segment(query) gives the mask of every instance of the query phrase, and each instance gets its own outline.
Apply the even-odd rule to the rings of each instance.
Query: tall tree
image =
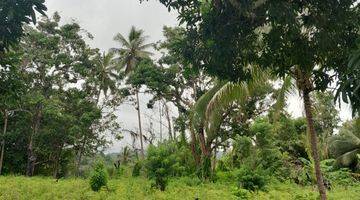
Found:
[[[356,0],[336,1],[331,0],[325,1],[296,1],[292,2],[284,1],[226,1],[216,0],[212,1],[168,0],[159,0],[168,7],[178,9],[181,21],[186,22],[189,37],[193,38],[192,57],[189,58],[199,66],[206,68],[208,72],[225,79],[242,80],[251,78],[247,68],[249,64],[255,63],[272,70],[280,76],[289,75],[294,77],[302,94],[308,126],[308,132],[311,143],[312,155],[315,165],[315,171],[319,192],[322,200],[327,198],[320,167],[316,135],[315,131],[310,94],[315,90],[325,90],[330,82],[336,77],[331,72],[340,72],[347,68],[347,59],[351,50],[355,48],[355,42],[359,32],[359,5]]]
[[[26,37],[22,38],[20,50],[22,53],[22,64],[21,68],[22,72],[26,74],[26,81],[31,87],[26,94],[29,99],[29,109],[32,113],[32,131],[29,135],[27,176],[33,175],[36,163],[36,157],[34,141],[41,131],[41,122],[46,106],[50,105],[58,91],[63,91],[75,84],[86,75],[86,71],[89,64],[89,59],[94,52],[88,46],[85,42],[83,37],[80,33],[81,29],[79,25],[75,23],[59,26],[60,16],[56,12],[52,19],[44,18],[36,28],[26,27]]]
[[[138,30],[133,26],[130,31],[126,39],[122,34],[118,33],[114,38],[114,40],[120,43],[121,47],[119,48],[113,48],[109,51],[119,54],[118,61],[120,62],[121,66],[125,68],[124,70],[126,75],[128,75],[135,70],[138,64],[142,59],[149,58],[152,53],[146,50],[154,45],[151,43],[146,44],[146,37],[143,30]],[[138,125],[140,137],[141,153],[142,158],[144,158],[144,149],[141,116],[140,103],[139,96],[139,92],[140,88],[135,88],[136,103],[136,107],[138,118]]]
[[[145,84],[148,93],[152,94],[153,98],[149,101],[148,106],[152,107],[155,102],[164,100],[166,102],[175,106],[180,116],[174,121],[175,127],[174,132],[179,130],[181,138],[185,141],[187,135],[186,132],[190,131],[190,147],[198,168],[200,163],[200,150],[198,144],[198,139],[195,132],[190,127],[190,111],[195,101],[211,87],[212,79],[202,71],[197,69],[187,62],[182,52],[186,50],[185,29],[180,27],[164,27],[163,32],[165,40],[160,42],[156,45],[156,49],[163,54],[157,63],[153,62],[150,60],[145,60],[139,64],[138,68],[134,72],[129,78],[130,83],[139,87]]]
[[[121,77],[121,74],[116,73],[118,72],[117,65],[114,59],[115,57],[114,53],[112,52],[108,53],[104,53],[100,55],[97,55],[95,59],[94,68],[91,73],[92,73],[89,78],[88,83],[92,83],[93,85],[98,87],[95,92],[96,100],[97,104],[99,104],[101,93],[103,93],[105,97],[107,97],[110,90],[110,94],[116,94],[117,92],[117,84]]]
[[[10,115],[16,111],[21,111],[20,101],[21,97],[24,94],[25,86],[19,70],[14,66],[19,63],[19,58],[17,54],[13,52],[6,53],[3,61],[8,62],[6,65],[2,65],[2,69],[0,69],[0,80],[1,78],[0,85],[0,113],[2,114],[3,124],[3,129],[0,138],[0,176],[2,172],[5,150],[6,142],[5,140],[8,128],[9,121]]]

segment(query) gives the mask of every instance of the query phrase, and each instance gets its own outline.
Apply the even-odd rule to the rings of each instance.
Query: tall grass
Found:
[[[151,189],[151,182],[142,177],[124,177],[109,181],[109,190],[103,189],[98,192],[91,191],[88,180],[84,179],[61,179],[57,181],[53,179],[44,177],[35,177],[31,178],[11,176],[0,177],[0,200],[55,200],[59,199],[74,200],[101,200],[105,199],[110,200],[193,200],[197,198],[201,200],[234,200],[239,198],[234,195],[236,189],[236,185],[221,183],[202,183],[196,179],[185,177],[178,179],[173,179],[170,181],[166,191],[162,192],[156,189]],[[292,183],[286,183],[272,182],[265,191],[250,193],[249,199],[274,199],[278,200],[305,199],[316,199],[317,195],[316,188],[308,187],[301,187]],[[333,190],[329,192],[329,199],[344,200],[350,199],[354,200],[359,198],[360,190],[360,184],[350,187],[334,186]]]

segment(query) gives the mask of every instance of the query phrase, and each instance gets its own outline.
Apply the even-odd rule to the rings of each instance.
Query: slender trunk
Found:
[[[139,130],[140,139],[141,151],[141,156],[143,160],[144,158],[144,152],[143,141],[143,137],[141,123],[141,115],[140,110],[139,95],[138,93],[140,92],[136,91],[136,95],[137,107],[138,120]]]
[[[216,169],[217,159],[217,146],[216,146],[215,145],[213,158],[212,165],[212,172],[214,175],[214,173]],[[217,138],[216,139],[215,144],[217,145]]]
[[[203,154],[206,155],[208,154],[208,150],[206,146],[206,142],[204,133],[204,129],[202,126],[199,130],[199,137],[200,147]]]
[[[80,147],[77,153],[76,166],[76,176],[79,177],[80,175],[80,167],[83,154],[84,151],[87,138],[86,135],[85,135]]]
[[[33,135],[35,134],[31,134],[30,136],[28,148],[27,152],[28,158],[26,172],[26,176],[32,176],[34,171],[34,167],[36,159],[35,154],[34,156],[33,145]]]
[[[326,189],[324,185],[323,178],[320,167],[320,161],[317,143],[317,138],[314,126],[314,122],[312,112],[312,103],[310,99],[310,90],[306,89],[303,89],[303,96],[304,106],[305,110],[309,136],[310,140],[310,144],[315,167],[315,173],[317,181],[317,184],[320,195],[321,200],[326,200],[327,198],[326,193]]]
[[[174,125],[174,123],[172,123],[172,127],[171,127],[173,131],[173,136],[175,141],[177,141],[177,137]]]
[[[161,143],[163,139],[162,134],[162,106],[160,100],[159,103],[159,122],[160,120],[159,124],[160,128],[159,126],[160,132],[160,141]]]
[[[8,120],[8,114],[7,110],[4,110],[4,124],[2,138],[0,146],[1,144],[0,164],[0,176],[2,173],[3,161],[4,157],[5,147],[5,135],[7,130]]]
[[[80,175],[80,166],[82,158],[82,152],[83,151],[79,150],[76,161],[76,177],[79,177]]]
[[[41,114],[40,108],[41,110],[41,105],[39,105],[38,108],[37,112],[33,121],[33,129],[30,135],[28,148],[27,152],[28,158],[26,171],[26,175],[29,176],[33,176],[35,167],[36,159],[36,158],[34,150],[34,138],[38,133],[39,128],[40,124]]]
[[[56,156],[54,165],[53,174],[53,178],[56,179],[58,178],[58,174],[59,170],[60,161],[62,150],[63,145],[62,144],[59,148],[59,149]]]
[[[168,106],[164,100],[165,112],[165,114],[167,119],[168,125],[168,129],[169,139],[172,140],[173,138],[171,127],[171,122],[170,117],[169,110]]]

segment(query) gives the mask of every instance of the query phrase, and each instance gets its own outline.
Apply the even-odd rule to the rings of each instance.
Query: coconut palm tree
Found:
[[[97,90],[97,103],[99,103],[100,96],[102,91],[105,97],[108,95],[108,92],[113,93],[116,91],[116,80],[120,78],[120,77],[116,72],[116,64],[114,61],[114,56],[115,56],[113,52],[105,53],[105,52],[102,54],[97,56],[95,60],[96,62],[96,69],[94,72],[94,76],[96,80],[99,87]]]
[[[120,43],[120,48],[113,48],[109,50],[119,55],[117,59],[124,71],[127,76],[136,68],[138,64],[142,59],[148,58],[153,54],[147,50],[154,45],[151,43],[145,43],[147,38],[148,37],[144,35],[144,31],[140,29],[136,29],[133,25],[126,39],[122,34],[118,33],[114,38],[114,40]],[[141,115],[139,100],[139,89],[141,88],[136,88],[135,94],[136,98],[136,106],[138,117],[138,122],[140,138],[141,154],[142,158],[144,158],[143,136],[141,124]]]

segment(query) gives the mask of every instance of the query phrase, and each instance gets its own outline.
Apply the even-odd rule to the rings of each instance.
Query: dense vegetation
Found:
[[[164,41],[149,43],[143,30],[132,27],[127,35],[116,33],[113,40],[119,45],[104,52],[90,47],[86,42],[94,37],[75,22],[64,24],[57,12],[50,17],[44,16],[36,23],[34,9],[42,14],[46,10],[42,0],[0,4],[0,17],[5,19],[1,26],[0,57],[0,147],[0,183],[0,199],[231,199],[356,199],[360,191],[360,36],[360,6],[355,0],[333,1],[245,1],[159,0],[169,9],[178,10],[180,27],[163,27]],[[142,93],[152,95],[146,109],[160,109],[160,126],[165,127],[168,135],[144,129],[140,99]],[[138,119],[138,130],[124,130],[117,122],[117,107],[129,102],[136,107]],[[303,98],[304,117],[294,118],[287,112],[288,97],[296,92]],[[103,154],[113,138],[120,140],[124,137],[132,137],[132,146],[125,146],[117,154]],[[353,118],[345,122],[340,121],[337,101],[351,105]],[[152,57],[154,50],[162,54],[158,60]],[[175,116],[170,110],[178,111]],[[29,26],[30,21],[37,26]]]

